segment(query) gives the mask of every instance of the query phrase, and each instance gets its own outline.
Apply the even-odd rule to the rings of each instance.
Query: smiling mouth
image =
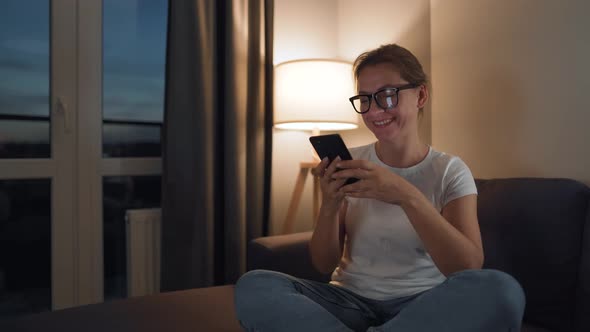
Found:
[[[386,119],[378,121],[373,121],[373,124],[377,127],[383,127],[388,125],[394,121],[394,119],[392,118],[390,119]]]

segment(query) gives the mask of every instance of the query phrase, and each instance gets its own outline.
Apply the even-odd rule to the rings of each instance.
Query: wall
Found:
[[[589,145],[590,100],[587,96],[590,88],[590,41],[587,33],[590,29],[587,14],[590,10],[590,2],[582,0],[572,1],[533,0],[507,1],[484,0],[447,0],[431,2],[432,74],[435,87],[433,99],[432,138],[435,147],[461,156],[471,168],[475,176],[485,178],[527,176],[552,177],[568,177],[590,183],[590,160]]]
[[[365,1],[345,0],[326,0],[322,1],[310,0],[275,0],[274,48],[275,64],[294,59],[309,58],[336,58],[352,61],[363,51],[374,48],[384,43],[397,42],[413,51],[422,62],[427,73],[430,74],[430,8],[428,0],[369,0]],[[273,153],[271,203],[271,234],[279,234],[284,221],[299,168],[299,161],[311,160],[311,147],[307,139],[312,133],[280,130],[275,129],[273,136]],[[295,231],[309,230],[314,226],[311,211],[312,184],[309,176],[295,223]],[[366,144],[374,140],[372,135],[361,122],[359,129],[340,132],[349,147]],[[426,109],[421,126],[421,135],[426,142],[430,143],[430,105]]]
[[[274,65],[290,60],[306,58],[333,58],[337,53],[338,38],[336,9],[338,5],[338,0],[299,0],[295,1],[289,0],[274,0],[274,7]]]

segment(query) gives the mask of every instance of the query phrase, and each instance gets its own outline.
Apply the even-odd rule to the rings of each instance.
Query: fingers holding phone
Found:
[[[333,174],[338,171],[335,165],[342,159],[338,156],[331,162],[326,156],[313,171],[314,174],[320,178],[320,183],[323,199],[323,204],[327,204],[334,205],[337,209],[344,198],[344,194],[338,190],[346,183],[346,179],[334,179]]]

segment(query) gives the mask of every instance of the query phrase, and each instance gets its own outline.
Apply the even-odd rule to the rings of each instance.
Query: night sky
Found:
[[[163,121],[163,105],[167,7],[167,0],[103,0],[103,117],[107,119]],[[1,0],[0,5],[0,113],[5,114],[32,115],[49,115],[49,48],[50,0]],[[36,130],[34,124],[0,123],[0,141],[28,140],[38,140],[40,135],[46,140],[48,136],[47,130]],[[134,134],[127,128],[126,135],[130,137],[140,135],[141,130]],[[36,126],[42,128],[42,124]]]

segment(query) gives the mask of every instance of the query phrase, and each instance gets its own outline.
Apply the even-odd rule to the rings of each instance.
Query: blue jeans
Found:
[[[366,298],[336,285],[301,279],[275,271],[255,270],[244,274],[238,281],[235,288],[235,303],[237,316],[242,326],[248,331],[354,331],[439,332],[450,331],[454,332],[471,331],[486,332],[519,331],[524,310],[525,300],[524,292],[518,282],[508,274],[495,270],[466,270],[451,275],[441,284],[429,290],[411,296],[382,301]]]

